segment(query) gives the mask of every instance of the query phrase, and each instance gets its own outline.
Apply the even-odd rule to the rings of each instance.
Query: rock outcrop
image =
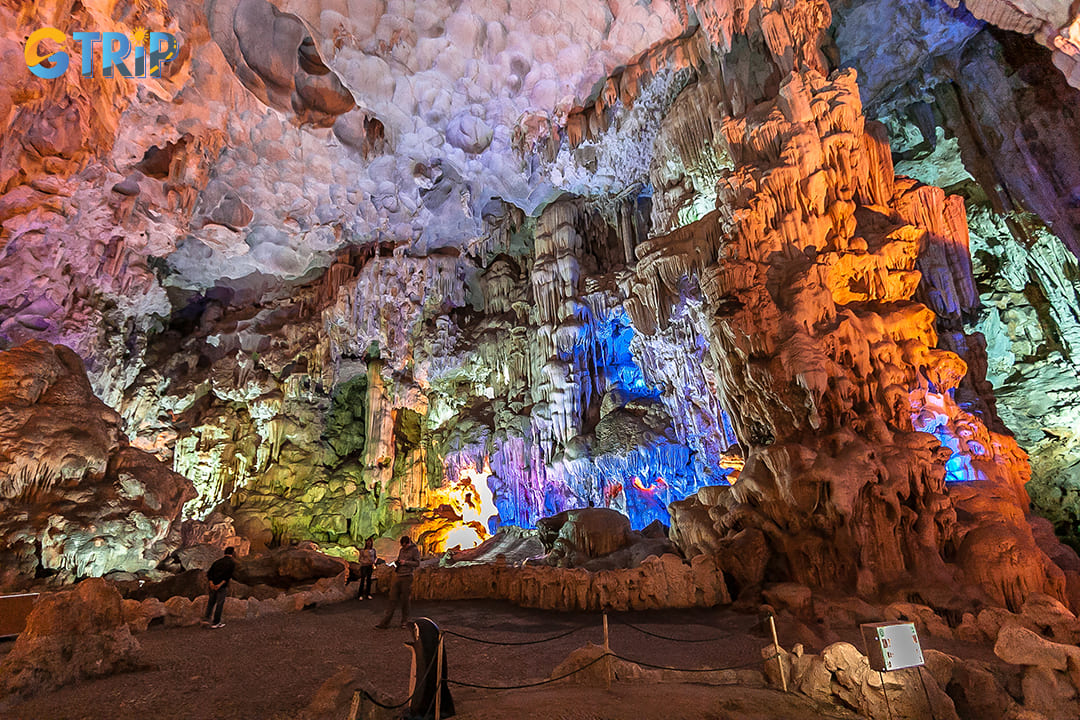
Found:
[[[651,555],[656,556],[677,552],[666,536],[666,528],[659,528],[660,532],[644,533],[633,531],[626,516],[608,508],[586,508],[568,511],[537,521],[539,538],[547,551],[546,562],[557,567],[580,567],[592,570],[636,567],[643,560]]]
[[[81,360],[71,349],[35,341],[0,354],[0,513],[0,552],[5,572],[31,578],[39,571],[66,579],[101,575],[113,570],[132,571],[150,569],[180,544],[178,519],[185,502],[196,496],[190,482],[144,451],[128,446],[119,415],[94,397]]]
[[[918,667],[881,674],[872,670],[866,657],[850,643],[836,643],[824,648],[820,655],[803,655],[799,647],[794,655],[783,653],[780,659],[787,666],[785,671],[792,689],[822,703],[849,708],[863,716],[874,717],[883,714],[908,720],[933,717],[949,720],[960,720],[954,704],[932,673]],[[766,664],[768,676],[774,686],[780,683],[776,661]],[[775,650],[771,647],[762,648],[763,657],[774,656]],[[926,692],[921,687],[925,682]]]
[[[1080,710],[1080,700],[1076,697],[1080,691],[1080,649],[1072,644],[1056,643],[1046,639],[1031,630],[1009,624],[1000,631],[993,652],[1007,663],[1023,666],[1022,685],[1024,706],[1043,715],[1050,720],[1064,720],[1075,716]]]
[[[505,600],[520,606],[566,611],[614,609],[618,611],[669,608],[713,607],[731,602],[731,597],[714,560],[703,555],[688,563],[675,555],[647,557],[634,568],[594,571],[551,567],[544,565],[511,566],[499,559],[495,563],[460,567],[422,568],[415,575],[412,597],[425,600],[488,599]]]
[[[102,579],[92,578],[78,584],[75,588],[41,596],[28,617],[26,627],[0,664],[0,697],[35,694],[80,681],[137,668],[139,646],[125,622],[121,594]]]
[[[718,212],[641,246],[629,310],[645,346],[671,344],[676,337],[703,337],[710,351],[701,359],[742,445],[750,450],[736,484],[706,488],[673,506],[673,536],[686,551],[715,553],[731,575],[754,585],[770,573],[766,560],[748,569],[742,546],[777,554],[791,579],[813,586],[856,587],[871,594],[904,577],[948,578],[957,572],[943,561],[953,547],[968,582],[979,586],[996,602],[1018,608],[1028,593],[1042,590],[1065,598],[1065,576],[1037,545],[1025,518],[1027,462],[1013,439],[992,431],[951,398],[968,369],[963,359],[939,346],[933,311],[914,300],[916,293],[962,303],[965,291],[921,263],[929,248],[966,258],[967,235],[962,202],[935,189],[894,177],[881,128],[863,124],[853,74],[838,74],[829,79],[811,73],[788,76],[776,100],[746,119],[726,121],[723,128],[736,167],[717,185]],[[673,376],[685,372],[674,363],[661,366]],[[690,293],[698,305],[672,303]]]

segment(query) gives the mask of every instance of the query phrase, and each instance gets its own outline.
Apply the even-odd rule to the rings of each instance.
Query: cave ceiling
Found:
[[[756,3],[547,3],[288,2],[284,0],[216,0],[210,2],[4,3],[9,55],[32,29],[50,23],[65,30],[91,24],[120,31],[152,26],[175,31],[182,49],[159,81],[105,83],[68,73],[55,82],[12,73],[0,94],[0,110],[8,120],[0,187],[5,191],[4,234],[12,246],[60,236],[77,259],[39,298],[25,286],[52,260],[6,262],[4,288],[9,339],[64,338],[100,365],[99,340],[62,326],[66,319],[100,314],[102,304],[116,305],[115,323],[168,317],[181,297],[223,286],[257,297],[321,275],[343,247],[382,242],[420,256],[445,248],[475,253],[504,202],[531,216],[562,192],[611,199],[646,185],[659,121],[704,55],[737,57],[757,52],[739,37],[765,11]],[[1076,31],[1066,3],[970,3],[966,9],[929,1],[840,3],[834,11],[830,62],[859,69],[862,98],[871,114],[905,110],[949,76],[943,69],[988,22],[1030,36],[1053,50],[1052,62],[1069,78]],[[567,119],[598,104],[603,127],[581,141]],[[1042,197],[1040,217],[1050,225],[1064,212]],[[819,22],[829,23],[830,8],[823,3],[804,3]],[[72,307],[76,288],[106,301]],[[1074,216],[1067,217],[1061,233],[1075,252]]]

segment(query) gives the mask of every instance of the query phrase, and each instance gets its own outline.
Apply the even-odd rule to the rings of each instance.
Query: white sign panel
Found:
[[[895,622],[870,624],[861,626],[871,668],[878,671],[889,671],[924,665],[924,659],[915,627],[912,623]]]

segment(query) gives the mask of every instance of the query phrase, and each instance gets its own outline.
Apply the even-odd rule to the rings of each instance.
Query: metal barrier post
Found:
[[[782,684],[782,688],[785,693],[788,692],[788,688],[786,674],[781,655],[781,648],[779,644],[774,619],[774,617],[771,613],[768,618],[774,647]]]
[[[444,635],[440,628],[438,647],[437,645],[435,703],[435,720],[441,720],[441,706],[443,663],[444,639]]]

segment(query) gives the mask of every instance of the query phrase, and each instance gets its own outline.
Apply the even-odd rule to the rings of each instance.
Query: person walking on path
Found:
[[[377,560],[377,554],[371,539],[367,539],[362,550],[360,550],[359,560],[360,570],[360,580],[358,598],[359,600],[368,599],[372,599],[371,589],[373,570]]]
[[[389,604],[386,614],[376,627],[385,629],[389,627],[395,610],[400,607],[401,611],[401,627],[407,627],[411,601],[411,591],[414,570],[420,565],[420,552],[409,536],[403,536],[400,541],[401,547],[395,562],[395,569],[389,595]]]
[[[234,557],[235,547],[225,547],[224,556],[213,563],[207,571],[207,576],[210,587],[203,624],[211,623],[211,612],[213,612],[212,628],[217,629],[225,626],[221,618],[229,583],[232,578],[236,565],[236,561]]]

